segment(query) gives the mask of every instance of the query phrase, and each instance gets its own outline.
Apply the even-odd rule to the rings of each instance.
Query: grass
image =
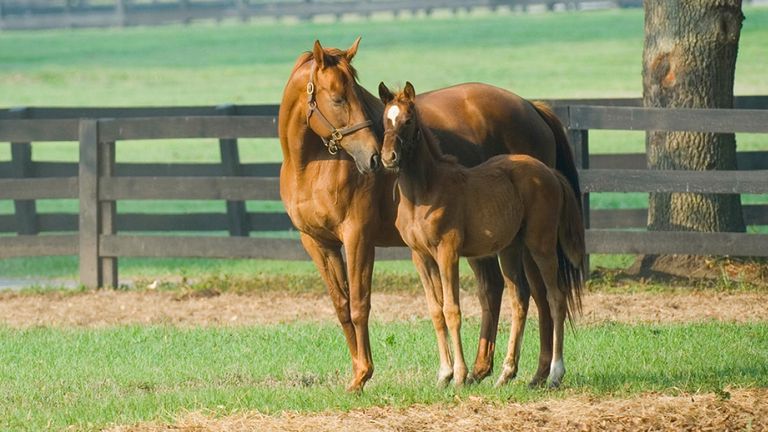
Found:
[[[629,395],[650,391],[673,393],[721,391],[726,387],[768,386],[768,324],[733,324],[711,323],[641,326],[607,324],[579,329],[565,340],[568,371],[562,392],[530,390],[519,380],[501,389],[493,389],[491,379],[471,388],[438,390],[432,383],[438,366],[430,322],[418,321],[393,324],[375,324],[372,329],[372,345],[376,354],[376,374],[363,396],[346,395],[342,389],[349,375],[348,356],[336,326],[300,324],[246,328],[225,328],[121,327],[97,330],[37,328],[22,330],[0,328],[0,399],[0,429],[22,430],[59,429],[72,425],[74,430],[95,430],[103,426],[153,419],[169,420],[181,410],[209,410],[222,415],[236,411],[255,410],[271,413],[287,410],[309,411],[342,410],[375,405],[403,406],[419,403],[450,403],[474,394],[496,401],[524,401],[583,393],[598,395]],[[521,366],[521,380],[529,379],[534,372],[537,347],[536,324],[532,321],[528,326]],[[479,329],[476,322],[469,322],[463,332],[469,343]]]
[[[642,93],[640,76],[643,36],[643,14],[638,8],[574,13],[520,14],[489,14],[454,17],[297,24],[269,23],[144,27],[117,29],[79,29],[0,33],[0,106],[104,106],[253,104],[278,102],[295,58],[318,38],[327,46],[347,47],[359,34],[364,39],[355,61],[363,86],[373,90],[381,80],[394,85],[410,79],[419,92],[467,81],[482,81],[511,89],[528,98],[607,97],[637,97]],[[768,51],[768,8],[745,7],[735,85],[735,94],[768,94],[768,84],[764,73]],[[121,142],[117,147],[118,162],[211,162],[220,160],[216,140],[168,141]],[[197,273],[212,269],[232,272],[249,271],[249,263],[204,260],[121,260],[126,275]],[[0,274],[5,276],[28,275],[69,277],[77,272],[76,260],[66,257],[0,261]],[[644,152],[644,134],[635,132],[595,131],[589,137],[594,153]],[[224,202],[143,201],[118,203],[119,212],[199,212],[224,211]],[[274,138],[241,141],[240,151],[243,162],[280,161],[279,146]],[[593,208],[641,208],[647,206],[647,194],[600,194],[591,195]],[[78,153],[76,143],[34,143],[32,159],[77,161]],[[40,212],[77,212],[76,200],[40,200],[37,205]],[[764,135],[739,134],[739,149],[767,149]],[[280,203],[248,202],[248,210],[281,210]],[[13,214],[13,202],[0,199],[0,214]],[[0,160],[10,160],[10,146],[0,145]],[[767,196],[748,196],[744,202],[767,203]],[[279,273],[283,265],[262,265]]]

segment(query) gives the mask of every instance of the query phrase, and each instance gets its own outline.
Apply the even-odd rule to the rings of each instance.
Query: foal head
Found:
[[[410,152],[414,146],[419,132],[415,102],[415,92],[411,83],[407,82],[403,90],[394,95],[382,81],[379,86],[379,96],[385,105],[384,112],[384,136],[381,154],[382,163],[385,168],[394,170],[399,168],[403,160]]]

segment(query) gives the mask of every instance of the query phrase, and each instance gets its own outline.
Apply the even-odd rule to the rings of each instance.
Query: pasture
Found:
[[[377,263],[374,285],[372,343],[377,372],[362,396],[344,394],[350,357],[321,282],[310,262],[121,259],[121,272],[135,282],[129,289],[103,293],[75,290],[28,289],[21,293],[0,293],[0,430],[99,430],[110,427],[143,430],[157,430],[169,424],[209,429],[322,427],[322,416],[358,419],[370,428],[427,429],[441,424],[419,423],[419,412],[444,411],[481,423],[488,407],[517,407],[489,428],[507,424],[526,407],[534,407],[541,428],[558,423],[556,406],[604,406],[617,426],[622,424],[621,401],[634,401],[646,409],[627,415],[627,430],[657,414],[660,427],[716,425],[761,430],[768,419],[768,297],[764,290],[723,281],[710,291],[660,285],[596,283],[585,300],[586,314],[566,336],[567,373],[561,391],[531,390],[524,386],[535,370],[538,342],[535,316],[528,320],[519,377],[509,387],[492,388],[505,350],[496,350],[496,373],[477,387],[435,389],[437,355],[425,305],[411,262]],[[639,97],[641,92],[642,10],[519,15],[477,14],[458,17],[290,25],[266,23],[0,33],[0,106],[149,106],[277,103],[295,58],[318,38],[327,46],[347,47],[358,34],[364,38],[355,61],[362,84],[372,92],[380,80],[396,86],[410,79],[421,91],[465,81],[482,81],[508,88],[528,98]],[[746,7],[735,84],[736,95],[768,94],[768,8]],[[218,160],[216,141],[206,142],[131,142],[118,147],[117,161],[138,162],[172,161],[203,162]],[[78,270],[75,257],[0,260],[0,276],[72,279]],[[597,153],[643,150],[644,133],[597,132],[589,138]],[[463,333],[467,358],[473,361],[479,324],[468,267],[462,267],[462,301],[470,304]],[[212,202],[119,202],[120,211],[170,212],[207,210]],[[243,162],[278,161],[281,153],[276,140],[244,140],[240,151]],[[36,142],[33,146],[34,160],[78,160],[77,145]],[[602,193],[592,195],[592,208],[645,207],[646,195]],[[77,201],[40,200],[39,211],[77,210]],[[738,135],[739,149],[766,149],[765,136]],[[621,267],[631,263],[633,256],[593,258],[593,265]],[[692,399],[708,409],[687,416],[673,415]],[[505,347],[510,328],[504,319],[497,345]],[[743,196],[744,203],[767,203],[765,196]],[[0,200],[0,213],[12,213],[13,202]],[[391,409],[404,419],[402,424],[388,424]],[[0,145],[0,160],[10,160],[9,146]],[[677,402],[656,413],[666,397]],[[341,422],[341,430],[361,423]]]
[[[310,47],[316,37],[329,46],[347,46],[358,34],[364,37],[356,63],[362,84],[372,90],[381,79],[390,84],[402,84],[407,78],[422,91],[466,81],[482,81],[508,88],[528,98],[611,97],[638,97],[641,92],[642,10],[633,9],[571,14],[504,15],[490,14],[438,19],[413,18],[395,21],[352,22],[329,24],[284,25],[271,23],[180,26],[102,30],[69,30],[26,33],[3,33],[0,37],[1,106],[149,106],[236,103],[274,103],[279,101],[283,86],[297,55]],[[763,70],[768,48],[763,42],[768,36],[768,8],[746,8],[738,61],[735,92],[742,95],[768,93],[768,85]],[[212,162],[219,158],[215,140],[184,142],[125,142],[117,147],[117,162]],[[251,266],[247,263],[213,263],[209,261],[145,260],[124,259],[123,268],[132,275],[176,274],[179,267],[196,274],[194,267],[236,269]],[[0,268],[8,277],[29,274],[30,266],[41,275],[71,277],[76,271],[76,261],[66,258],[2,261]],[[599,131],[590,134],[592,152],[600,153],[643,151],[644,133]],[[119,212],[222,211],[225,203],[124,201],[117,203]],[[275,139],[241,140],[240,155],[244,163],[280,160],[280,149]],[[645,208],[646,194],[599,193],[591,196],[592,208]],[[78,155],[75,144],[37,143],[33,147],[33,159],[75,161]],[[39,200],[39,212],[77,211],[76,200]],[[737,141],[741,150],[765,149],[765,142],[759,135],[739,134]],[[628,264],[630,257],[598,257],[593,264],[614,267]],[[766,203],[765,196],[743,195],[744,204]],[[0,213],[12,213],[13,203],[0,199]],[[0,160],[10,160],[10,146],[0,146]],[[303,268],[301,264],[278,264],[279,268]],[[274,210],[283,206],[278,202],[269,204]],[[763,231],[763,227],[751,226],[750,231]]]

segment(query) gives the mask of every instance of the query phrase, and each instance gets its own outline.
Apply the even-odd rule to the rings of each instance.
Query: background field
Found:
[[[98,29],[0,33],[0,106],[143,106],[277,103],[295,58],[318,38],[327,46],[347,47],[359,34],[364,38],[355,62],[363,86],[373,90],[380,80],[395,85],[411,80],[419,92],[467,81],[483,81],[512,90],[528,98],[639,97],[642,91],[640,74],[643,33],[642,9],[626,9],[594,12],[516,15],[484,13],[451,17],[288,25],[275,23],[178,26],[118,29]],[[768,8],[746,8],[734,91],[739,95],[768,94],[768,80],[765,73],[768,56]],[[218,146],[214,140],[122,142],[117,147],[118,162],[202,162],[219,160]],[[181,273],[206,269],[234,271],[311,269],[303,264],[259,264],[194,260],[149,260],[123,259],[122,274]],[[0,260],[0,273],[9,276],[39,275],[70,277],[76,273],[76,259],[68,257]],[[590,134],[590,145],[594,153],[644,152],[644,133],[597,131]],[[118,202],[119,212],[224,211],[224,202],[169,201]],[[275,139],[241,140],[240,151],[243,162],[280,161],[279,145]],[[592,194],[592,208],[641,208],[647,206],[646,194]],[[33,160],[76,160],[78,155],[75,143],[37,143],[33,145]],[[39,212],[78,211],[76,200],[39,200]],[[767,149],[768,139],[759,135],[739,134],[739,149]],[[595,265],[619,266],[631,261],[629,257],[596,258]],[[249,209],[281,209],[279,202],[269,204],[250,202]],[[744,196],[743,203],[768,203],[766,196]],[[13,213],[13,202],[0,199],[0,213]],[[10,146],[0,145],[0,160],[10,159]],[[765,230],[761,227],[749,227],[750,231]]]

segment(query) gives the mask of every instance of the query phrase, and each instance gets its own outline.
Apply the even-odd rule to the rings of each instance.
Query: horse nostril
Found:
[[[371,164],[371,169],[375,171],[376,170],[379,168],[380,164],[380,156],[377,154],[376,154],[371,157],[370,166]]]
[[[397,152],[393,151],[392,150],[391,157],[391,161],[394,162],[398,161],[398,156]]]

